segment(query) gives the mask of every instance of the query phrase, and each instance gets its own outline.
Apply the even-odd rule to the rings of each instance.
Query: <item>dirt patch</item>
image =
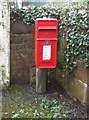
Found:
[[[44,94],[37,94],[35,91],[35,84],[31,85],[27,84],[23,85],[13,85],[7,90],[3,90],[2,93],[2,112],[3,118],[11,118],[14,113],[13,107],[19,111],[18,108],[22,108],[21,110],[22,110],[21,112],[23,113],[24,111],[23,112],[23,107],[25,111],[28,107],[29,109],[28,113],[29,111],[31,114],[30,109],[33,105],[35,110],[35,104],[38,105],[39,105],[40,101],[44,100],[48,100],[48,99],[50,100],[55,99],[57,100],[59,104],[63,105],[67,112],[68,113],[67,118],[76,118],[74,119],[78,118],[85,119],[87,118],[87,108],[86,106],[82,106],[80,102],[76,100],[73,100],[66,92],[62,87],[57,84],[56,80],[50,80],[47,84],[47,92]],[[26,118],[26,116],[23,116],[23,114],[22,115],[23,118]],[[16,106],[19,106],[19,105],[21,106],[16,108]]]

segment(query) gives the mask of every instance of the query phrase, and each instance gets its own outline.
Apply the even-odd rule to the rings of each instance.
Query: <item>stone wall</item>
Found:
[[[29,25],[28,26],[25,24],[21,22],[23,21],[18,20],[17,22],[11,23],[11,40],[10,38],[11,42],[11,84],[26,84],[31,82],[32,76],[34,79],[35,74],[35,70],[34,55],[34,34],[33,30],[34,32],[34,27],[33,27]]]
[[[58,80],[58,81],[65,89],[69,94],[70,95],[75,99],[79,99],[78,100],[82,102],[80,103],[87,104],[89,105],[88,98],[87,97],[89,93],[88,90],[89,92],[89,75],[87,73],[89,73],[89,69],[86,69],[86,71],[83,67],[82,70],[80,66],[79,69],[78,67],[75,71],[77,72],[71,74],[71,75],[65,77],[61,79],[60,77]],[[84,79],[80,79],[79,77],[84,77]],[[80,74],[77,73],[80,72]],[[86,74],[86,77],[85,75]]]

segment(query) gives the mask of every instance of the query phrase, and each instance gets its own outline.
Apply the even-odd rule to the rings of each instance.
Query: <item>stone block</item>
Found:
[[[22,44],[18,45],[20,44],[15,44],[11,45],[11,64],[12,66],[23,67],[31,66],[35,66],[34,59],[34,49],[30,49],[25,46],[26,45],[20,45]]]
[[[68,92],[71,97],[75,97],[74,98],[79,100],[82,104],[87,104],[88,103],[87,98],[87,93],[88,95],[87,90],[87,84],[82,82],[83,81],[81,81],[77,79],[72,76],[68,76],[70,77],[64,77],[64,79],[62,78],[61,80],[61,78],[58,80],[57,80],[59,84],[61,84],[63,88],[64,86],[64,89]]]
[[[29,62],[28,61],[28,48],[27,50],[26,46],[20,45],[12,45],[11,48],[11,65],[13,66],[17,66],[18,68],[21,67],[27,67]]]
[[[11,22],[10,27],[11,34],[12,33],[17,34],[21,34],[34,33],[34,26],[25,24],[26,23],[23,23],[21,19],[17,19],[17,21],[13,22]]]
[[[86,69],[81,66],[80,66],[76,68],[73,73],[76,79],[78,79],[85,83],[89,85],[89,68]]]
[[[28,84],[29,82],[29,68],[28,67],[24,68],[18,68],[14,67],[16,68],[11,68],[11,84]]]
[[[24,45],[30,49],[32,48],[33,49],[35,45],[34,34],[11,34],[10,37],[11,44],[20,44]]]
[[[86,104],[87,102],[86,95],[87,97],[86,91],[87,93],[87,84],[82,82],[82,81],[79,80],[75,78],[71,77],[68,79],[67,80],[67,85],[66,89],[70,95],[74,97],[80,101],[81,103]]]
[[[35,55],[34,50],[35,49],[29,49],[28,52],[28,63],[29,61],[28,65],[32,67],[35,67],[35,58],[34,53]]]
[[[87,105],[89,110],[89,85],[87,88],[87,99],[86,97],[87,100]]]

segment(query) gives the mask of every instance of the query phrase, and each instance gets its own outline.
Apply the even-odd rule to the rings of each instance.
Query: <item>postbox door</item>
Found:
[[[40,39],[39,43],[37,40],[36,46],[37,44],[37,48],[35,52],[39,54],[36,54],[36,67],[39,68],[55,68],[56,66],[56,59],[57,45],[57,41],[53,40],[55,41],[51,41],[51,39],[47,45],[45,40],[44,42],[43,40],[41,41]]]

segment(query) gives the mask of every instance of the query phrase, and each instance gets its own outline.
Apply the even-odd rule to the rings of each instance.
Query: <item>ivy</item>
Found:
[[[68,10],[68,9],[65,11],[63,10],[60,15],[61,16],[60,19],[61,23],[60,24],[62,25],[58,25],[61,27],[59,27],[60,33],[59,33],[62,38],[62,35],[65,39],[65,43],[66,41],[67,43],[66,49],[63,52],[66,65],[68,73],[72,72],[73,71],[75,67],[77,67],[79,63],[83,63],[82,64],[84,67],[85,68],[89,67],[89,35],[88,37],[89,32],[88,27],[89,29],[88,16],[86,9],[83,10],[79,9],[74,9]]]
[[[21,19],[23,23],[34,25],[34,22],[36,18],[42,18],[44,17],[55,18],[59,20],[59,42],[61,38],[64,37],[65,41],[67,44],[66,48],[63,52],[65,63],[67,65],[65,65],[68,72],[68,73],[72,72],[77,65],[78,65],[81,61],[84,67],[85,68],[89,67],[89,35],[88,37],[89,31],[89,26],[87,10],[87,6],[83,7],[78,6],[75,8],[74,8],[70,6],[70,9],[69,7],[63,8],[59,8],[57,5],[56,7],[49,5],[45,6],[41,6],[39,7],[35,6],[23,7],[21,9],[17,8],[11,7],[11,22],[17,21],[15,20],[17,19]]]
[[[34,25],[34,20],[36,20],[36,18],[50,17],[49,18],[51,17],[52,18],[57,18],[58,19],[60,11],[60,8],[56,8],[55,10],[55,7],[47,6],[39,7],[35,6],[23,7],[20,9],[17,7],[12,7],[11,5],[11,20],[12,22],[16,21],[17,18],[21,18],[24,23]]]

